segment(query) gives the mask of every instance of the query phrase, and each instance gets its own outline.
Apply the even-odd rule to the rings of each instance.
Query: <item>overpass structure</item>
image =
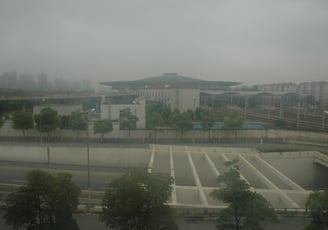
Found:
[[[21,146],[1,145],[0,150],[0,161],[22,162],[27,164],[32,162],[43,164],[49,162],[54,165],[67,165],[68,168],[73,166],[86,168],[87,162],[94,169],[99,168],[91,172],[91,180],[103,183],[103,189],[110,180],[117,177],[132,168],[141,168],[146,170],[150,173],[158,173],[171,175],[174,180],[172,194],[169,202],[172,206],[180,208],[203,209],[219,209],[227,206],[224,202],[213,199],[209,194],[215,189],[219,189],[216,180],[217,176],[222,174],[230,169],[224,163],[237,158],[241,176],[250,186],[252,190],[261,194],[272,204],[275,209],[292,210],[304,210],[306,201],[309,194],[313,189],[321,189],[328,186],[328,157],[318,152],[310,151],[306,152],[270,153],[261,154],[252,149],[248,148],[206,147],[159,145],[151,145],[147,148],[111,148],[99,146],[90,146],[88,158],[86,146],[50,146],[50,155],[47,156],[47,146]],[[115,169],[115,173],[107,173],[107,170]],[[101,172],[101,179],[99,169],[107,169]],[[78,177],[73,173],[73,179]]]

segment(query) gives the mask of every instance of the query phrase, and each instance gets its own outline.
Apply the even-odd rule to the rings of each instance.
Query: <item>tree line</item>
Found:
[[[173,179],[168,175],[150,174],[144,171],[133,170],[110,182],[103,198],[100,219],[108,228],[120,230],[132,229],[139,230],[174,230],[178,229],[175,212],[167,203],[171,195]],[[12,192],[5,198],[1,208],[5,210],[3,217],[6,223],[15,229],[44,230],[53,230],[57,229],[68,230],[78,230],[79,226],[73,216],[79,203],[80,188],[73,183],[71,174],[64,173],[52,174],[39,170],[32,170],[27,175],[27,184]],[[258,193],[250,190],[250,185],[240,177],[238,162],[234,160],[225,163],[230,169],[217,177],[218,187],[210,194],[214,199],[225,202],[228,206],[220,212],[217,219],[217,229],[252,230],[260,230],[264,221],[278,221],[277,216],[271,204]],[[311,223],[304,229],[328,229],[328,189],[311,193],[306,203],[306,207],[311,217]]]
[[[51,132],[60,127],[61,123],[61,118],[58,114],[58,112],[51,108],[47,107],[42,109],[39,114],[34,115],[30,112],[16,111],[11,113],[12,124],[12,128],[17,130],[21,130],[24,138],[26,135],[26,131],[34,128],[39,131],[47,134],[48,140]],[[80,131],[88,130],[88,121],[84,114],[79,111],[76,111],[71,113],[68,120],[68,125],[72,130],[76,132],[76,139],[80,138],[79,137]],[[133,114],[129,108],[122,110],[120,118],[120,129],[125,129],[129,130],[136,129],[136,123],[139,119]],[[108,119],[101,119],[94,122],[94,133],[99,133],[101,136],[101,140],[103,140],[104,134],[110,132],[113,128],[112,121]],[[0,128],[4,123],[4,119],[0,116]]]
[[[216,121],[217,117],[214,111],[206,108],[198,107],[195,111],[189,110],[182,112],[178,110],[171,110],[159,102],[147,102],[146,107],[146,128],[153,131],[153,135],[156,140],[156,131],[167,128],[173,129],[180,134],[180,138],[182,139],[184,133],[193,129],[195,122],[200,124],[202,130],[206,132],[210,135],[210,131]],[[12,123],[12,127],[17,130],[21,130],[24,138],[27,130],[34,128],[40,132],[46,133],[49,141],[50,133],[61,126],[63,120],[54,109],[48,107],[42,109],[39,114],[34,115],[30,112],[16,111],[11,113]],[[71,112],[71,114],[68,119],[64,119],[67,124],[65,126],[76,132],[76,139],[79,139],[80,132],[88,130],[88,120],[85,114],[79,111]],[[132,113],[131,109],[127,108],[120,111],[119,125],[121,130],[128,130],[130,136],[130,131],[136,129],[139,118]],[[230,130],[237,130],[242,128],[244,120],[238,111],[232,111],[230,115],[225,117],[224,122],[223,129]],[[113,122],[109,119],[101,119],[94,122],[93,131],[99,134],[102,142],[105,134],[111,132],[113,129]],[[0,127],[4,124],[4,120],[0,116]]]
[[[154,102],[152,101],[147,103],[146,108],[146,128],[154,131],[155,139],[156,137],[156,131],[166,127],[172,128],[173,129],[180,133],[180,138],[183,138],[184,133],[193,129],[193,124],[197,121],[200,125],[202,130],[209,133],[209,131],[213,128],[213,124],[217,121],[217,117],[216,113],[212,110],[207,108],[199,107],[194,110],[196,111],[189,110],[182,112],[176,109],[172,111],[160,102]],[[232,111],[230,115],[225,117],[224,120],[223,129],[228,130],[235,130],[242,129],[244,119],[238,111]]]

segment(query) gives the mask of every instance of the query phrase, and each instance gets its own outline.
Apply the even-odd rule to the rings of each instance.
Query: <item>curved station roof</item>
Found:
[[[234,86],[240,84],[239,82],[215,81],[208,81],[179,75],[176,73],[164,73],[163,75],[132,81],[119,81],[103,82],[100,84],[106,85],[110,85],[114,89],[122,89],[129,88],[140,89],[150,87],[157,87],[163,86],[179,88],[184,88],[207,89],[226,89],[231,86]]]

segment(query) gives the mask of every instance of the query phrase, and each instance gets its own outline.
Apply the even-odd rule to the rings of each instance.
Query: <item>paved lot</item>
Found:
[[[303,229],[304,226],[309,223],[309,219],[302,217],[284,217],[280,218],[280,222],[276,223],[263,224],[265,230],[296,230]],[[179,226],[179,230],[215,230],[216,223],[214,219],[204,219],[206,220],[198,219],[194,219],[178,218],[177,222]],[[82,214],[80,215],[76,215],[76,218],[80,227],[80,230],[108,230],[103,223],[99,221],[98,215]],[[5,225],[4,221],[2,218],[4,212],[0,210],[0,230],[12,230],[12,227]]]

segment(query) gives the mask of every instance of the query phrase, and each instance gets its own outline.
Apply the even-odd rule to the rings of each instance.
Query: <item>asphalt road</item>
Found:
[[[72,174],[72,178],[75,183],[83,189],[87,189],[87,166],[66,165],[52,164],[29,163],[0,161],[0,183],[17,184],[26,184],[26,174],[31,170],[35,169],[39,169],[46,170],[53,173],[66,172]],[[124,173],[130,169],[124,168],[95,167],[91,167],[90,172],[91,190],[104,191],[112,179],[120,177]]]
[[[65,166],[52,164],[50,165],[45,164],[10,162],[0,161],[0,183],[5,183],[26,184],[26,172],[36,168],[42,169],[46,169],[52,172],[67,172],[72,174],[74,182],[78,184],[84,190],[87,186],[87,171],[85,166],[69,166],[68,169],[66,164]],[[118,168],[116,169],[103,167],[99,168],[91,167],[91,190],[104,190],[109,182],[114,178],[119,177],[127,169]],[[273,230],[277,229],[282,230],[295,230],[302,229],[309,221],[309,219],[302,217],[283,217],[279,223],[269,224],[265,224],[265,230]],[[216,224],[214,219],[198,220],[192,219],[178,218],[179,230],[194,230],[198,229],[207,230],[216,230],[215,226]],[[105,228],[104,224],[99,221],[97,215],[92,215],[85,214],[81,215],[77,215],[76,218],[79,224],[81,230],[87,230],[91,229],[96,230],[102,230],[110,228]],[[13,228],[4,224],[4,220],[2,219],[3,211],[0,211],[0,230],[8,230]]]
[[[278,223],[271,223],[263,224],[264,230],[298,230],[303,229],[304,226],[309,223],[309,219],[302,217],[282,217]],[[199,219],[183,218],[181,217],[177,219],[177,222],[180,230],[216,230],[216,224],[215,219]],[[80,214],[75,216],[76,219],[80,227],[80,230],[108,230],[103,223],[99,221],[98,215],[90,214]],[[4,219],[2,217],[4,213],[3,211],[0,211],[0,230],[12,230],[13,228],[9,226],[4,223]]]

